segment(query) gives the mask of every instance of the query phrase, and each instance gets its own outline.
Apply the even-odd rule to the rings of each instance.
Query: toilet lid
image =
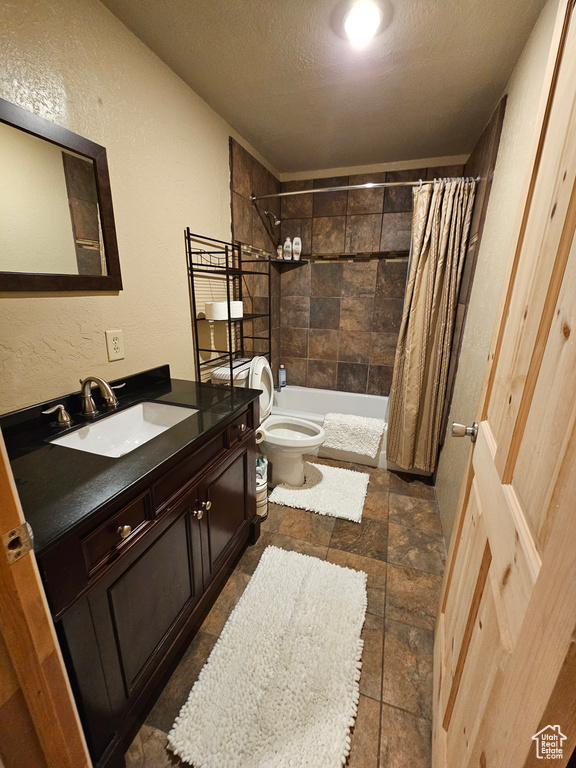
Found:
[[[248,386],[253,389],[259,389],[263,391],[260,397],[260,420],[263,421],[270,415],[272,407],[274,394],[274,385],[272,373],[270,366],[266,358],[261,356],[257,356],[251,361]]]

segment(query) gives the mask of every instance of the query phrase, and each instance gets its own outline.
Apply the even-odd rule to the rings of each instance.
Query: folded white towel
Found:
[[[326,433],[326,438],[323,445],[329,448],[357,453],[375,458],[377,454],[386,424],[384,420],[380,419],[337,413],[326,413],[323,426]]]

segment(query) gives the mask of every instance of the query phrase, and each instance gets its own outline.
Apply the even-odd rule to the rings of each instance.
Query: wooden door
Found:
[[[89,768],[91,764],[54,628],[40,579],[34,553],[18,547],[21,538],[17,535],[24,518],[1,432],[0,433],[0,518],[2,550],[6,541],[12,542],[16,556],[9,560],[5,551],[0,552],[0,764],[5,768]]]
[[[534,165],[519,219],[517,233],[478,412],[478,438],[472,448],[448,560],[435,639],[434,731],[433,758],[435,768],[517,768],[542,764],[532,737],[548,725],[561,727],[563,755],[554,765],[565,765],[576,744],[576,242],[576,25],[572,1],[562,3],[555,35],[555,55],[548,73],[549,94],[543,103],[540,138],[534,152]]]

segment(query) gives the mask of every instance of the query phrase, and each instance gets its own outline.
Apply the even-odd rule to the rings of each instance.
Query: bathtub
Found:
[[[382,396],[352,393],[288,385],[275,391],[274,404],[272,410],[272,414],[304,418],[322,426],[326,413],[333,412],[384,419],[387,423],[388,409],[388,397]],[[330,458],[359,463],[369,466],[386,468],[386,429],[383,434],[379,453],[375,458],[365,455],[322,447],[317,451],[320,457]]]

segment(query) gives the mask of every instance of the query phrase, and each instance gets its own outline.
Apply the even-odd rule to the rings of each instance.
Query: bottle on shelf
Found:
[[[278,259],[282,259],[283,257],[283,248],[282,244],[278,244],[277,249],[277,257]]]
[[[284,244],[283,249],[283,260],[292,260],[292,245],[291,238],[287,237]]]
[[[280,365],[278,372],[278,385],[280,388],[286,386],[287,381],[286,376],[286,370],[284,365]]]
[[[301,241],[301,237],[295,237],[293,241],[292,249],[293,255],[293,260],[300,260],[301,248],[302,248]]]

